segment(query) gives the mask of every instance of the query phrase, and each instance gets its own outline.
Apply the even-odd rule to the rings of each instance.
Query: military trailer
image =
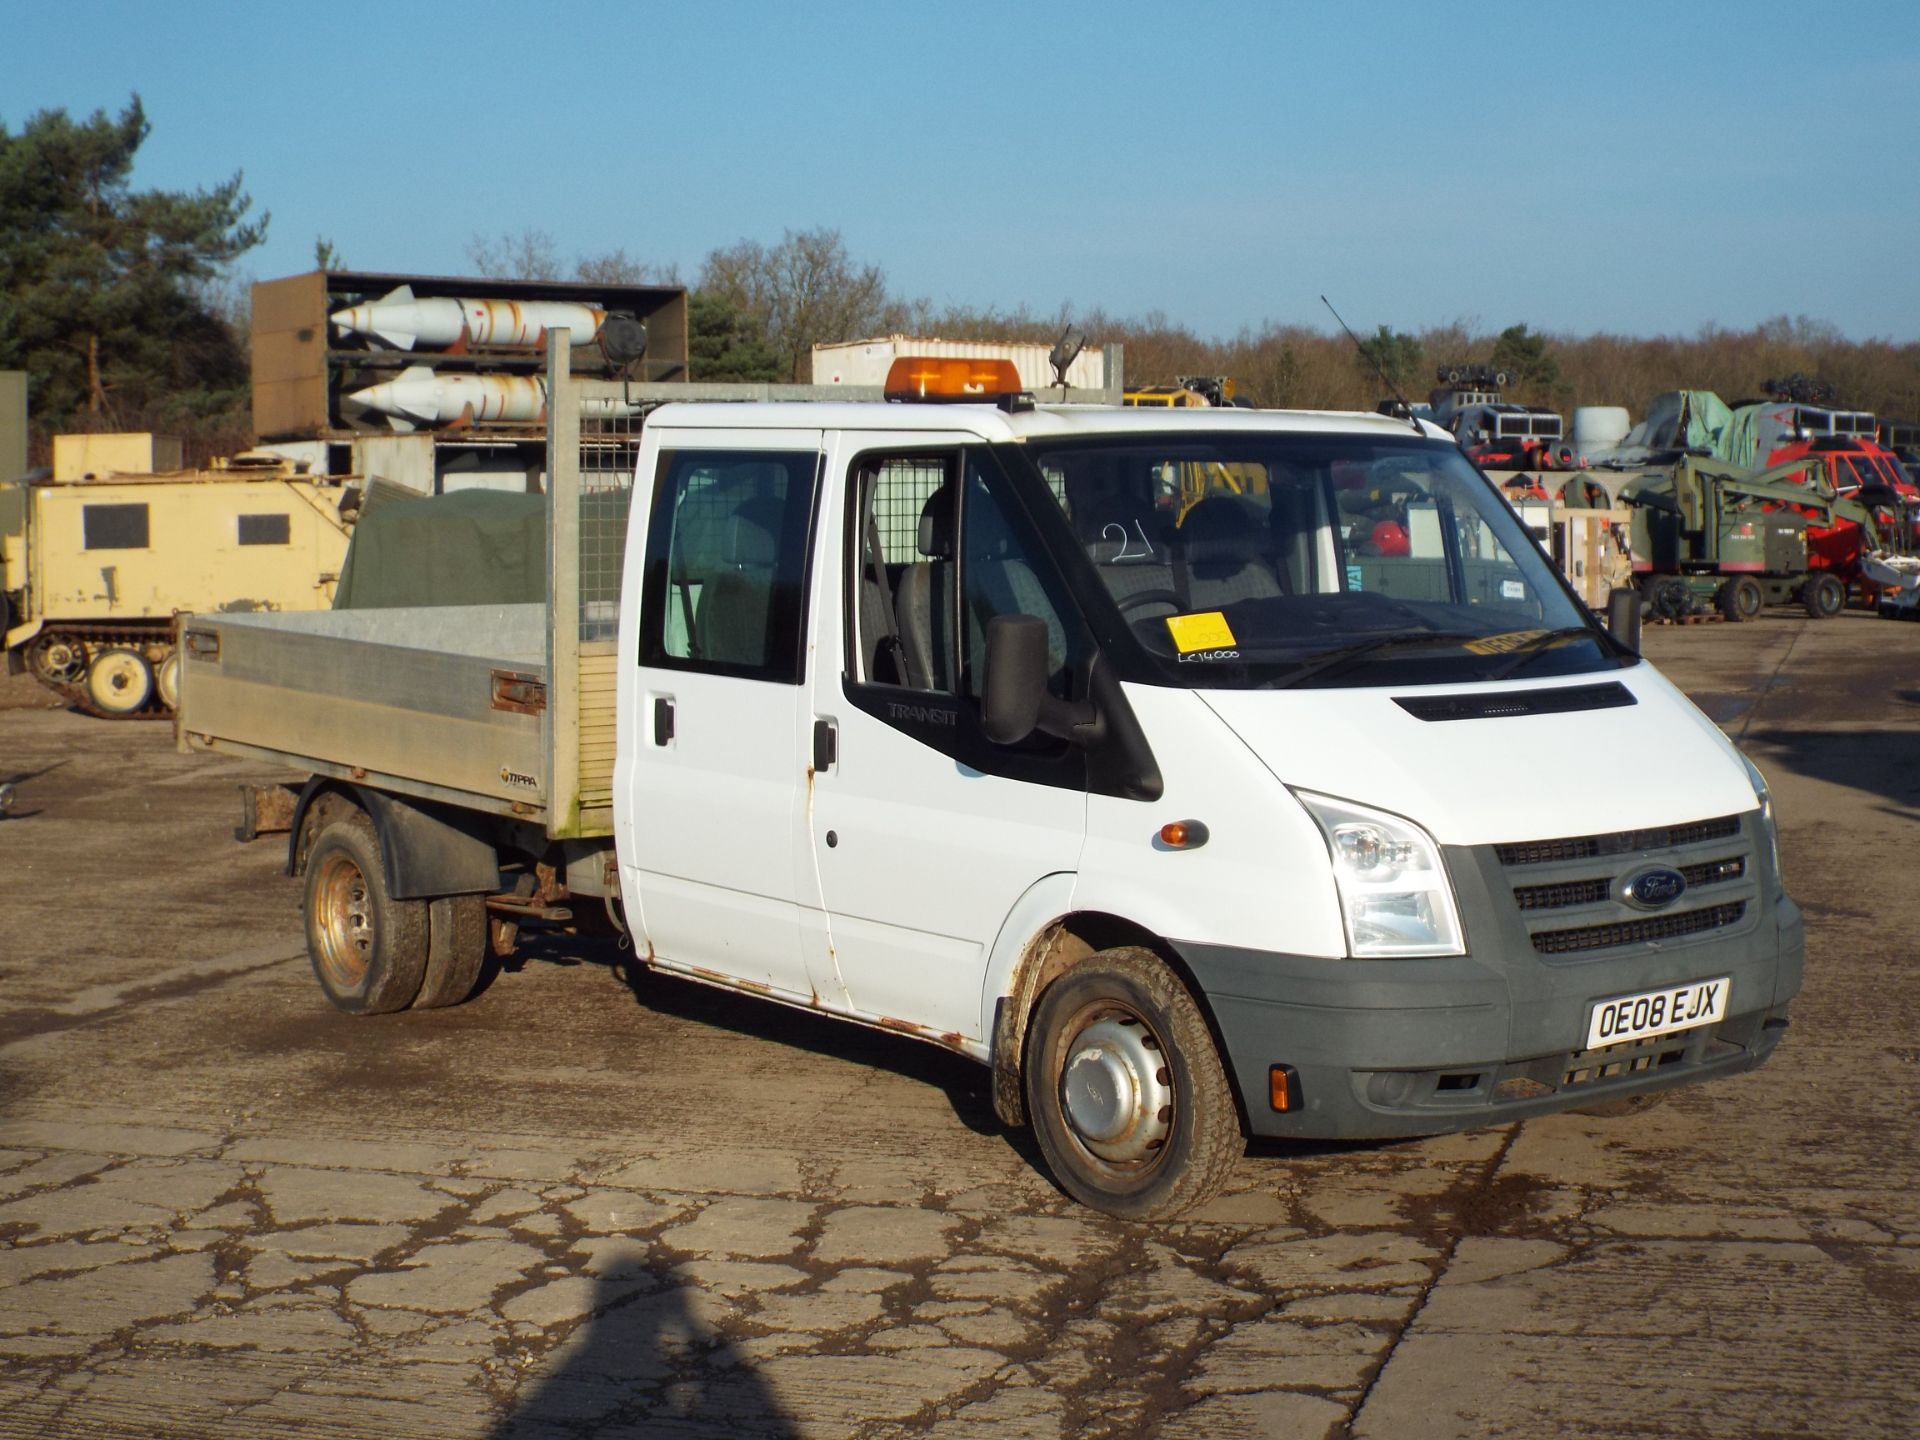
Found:
[[[351,477],[310,475],[278,457],[241,457],[203,469],[163,473],[73,472],[64,465],[0,489],[0,624],[10,672],[26,671],[85,712],[113,718],[163,714],[176,703],[178,664],[172,631],[175,613],[314,610],[330,607],[361,488]]]

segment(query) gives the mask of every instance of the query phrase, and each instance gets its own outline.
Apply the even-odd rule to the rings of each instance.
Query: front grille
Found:
[[[1516,949],[1550,963],[1571,964],[1616,957],[1631,948],[1706,942],[1721,938],[1733,927],[1751,924],[1764,908],[1755,856],[1757,832],[1743,814],[1642,829],[1490,845],[1476,851],[1476,861],[1497,895],[1514,897],[1502,923]],[[1625,892],[1637,873],[1650,868],[1669,868],[1685,878],[1685,891],[1669,909],[1650,911],[1633,903]]]
[[[1682,825],[1544,841],[1496,845],[1496,856],[1503,866],[1520,866],[1580,860],[1637,851],[1682,847],[1738,835],[1742,820],[1736,815]]]
[[[1592,879],[1549,885],[1516,887],[1514,891],[1515,898],[1521,910],[1527,911],[1563,908],[1606,901],[1611,892],[1611,881],[1607,879]]]
[[[1612,896],[1612,878],[1594,878],[1531,886],[1516,886],[1513,893],[1520,910],[1527,912],[1560,909],[1604,902]],[[1745,858],[1737,856],[1680,868],[1690,891],[1737,880],[1745,875]]]
[[[1744,915],[1747,902],[1739,901],[1698,910],[1637,920],[1534,933],[1531,942],[1538,953],[1550,955],[1592,951],[1682,937],[1736,924]]]

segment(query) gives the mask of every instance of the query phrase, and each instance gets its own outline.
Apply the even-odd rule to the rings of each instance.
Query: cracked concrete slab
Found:
[[[1797,1083],[1770,1069],[1620,1120],[1574,1115],[1376,1147],[1257,1145],[1217,1201],[1177,1225],[1122,1225],[1073,1207],[992,1115],[981,1070],[958,1057],[650,976],[616,977],[612,945],[554,936],[465,1007],[366,1022],[325,1012],[301,963],[222,970],[221,956],[298,948],[295,899],[268,847],[229,846],[232,763],[177,756],[159,735],[0,706],[0,738],[67,759],[31,822],[65,860],[58,882],[0,865],[0,905],[63,903],[79,934],[10,933],[0,1017],[22,1028],[0,1059],[0,1437],[425,1437],[578,1440],[586,1436],[1216,1440],[1269,1435],[1405,1440],[1457,1434],[1746,1437],[1804,1426],[1856,1440],[1906,1440],[1920,1400],[1911,1318],[1920,1306],[1920,1068],[1897,1020],[1920,1006],[1920,981],[1884,927],[1920,925],[1920,898],[1881,897],[1872,916],[1842,901],[1847,853],[1898,853],[1912,825],[1867,789],[1784,764],[1794,731],[1767,739],[1789,875],[1811,900],[1809,987],[1786,1043]],[[1829,694],[1871,711],[1888,736],[1920,736],[1920,716],[1871,687],[1889,640],[1829,624],[1786,717],[1820,735]],[[1689,661],[1715,684],[1764,672],[1780,648],[1754,625]],[[60,979],[72,947],[86,945],[100,1004],[36,1033],[30,1016],[74,1009]],[[142,998],[164,976],[207,981],[187,994]],[[771,1095],[752,1128],[739,1122],[748,1097]],[[164,867],[128,867],[127,854],[179,857]]]

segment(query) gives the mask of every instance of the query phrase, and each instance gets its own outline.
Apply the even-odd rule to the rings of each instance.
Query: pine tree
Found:
[[[99,110],[81,124],[56,109],[37,113],[15,134],[0,123],[0,367],[27,370],[36,428],[114,428],[142,422],[185,431],[227,419],[244,402],[247,377],[243,342],[217,314],[209,288],[229,262],[264,239],[268,217],[243,221],[250,204],[239,174],[208,191],[135,191],[130,183],[135,154],[151,129],[137,94],[116,119]]]

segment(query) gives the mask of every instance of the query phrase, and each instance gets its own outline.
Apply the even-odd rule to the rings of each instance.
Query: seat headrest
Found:
[[[930,559],[951,560],[955,552],[953,523],[954,519],[953,490],[950,483],[942,482],[924,503],[919,519],[917,545],[920,554]]]
[[[1265,527],[1257,520],[1250,507],[1229,496],[1213,496],[1199,502],[1187,513],[1176,534],[1191,566],[1230,569],[1259,561],[1262,556]]]
[[[742,502],[727,523],[724,534],[724,559],[734,566],[761,568],[774,566],[778,559],[778,534],[784,508],[780,500],[770,495],[759,495]]]

